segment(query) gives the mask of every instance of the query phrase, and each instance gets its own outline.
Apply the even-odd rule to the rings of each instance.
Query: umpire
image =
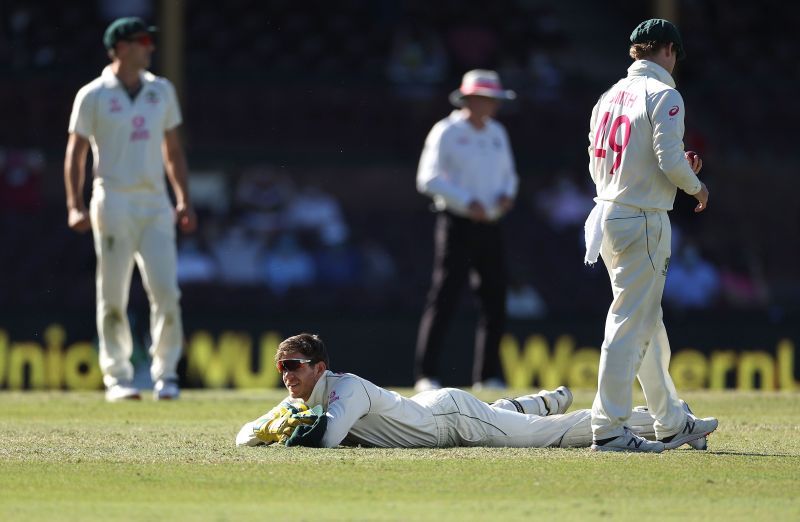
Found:
[[[512,91],[503,89],[496,71],[472,70],[464,75],[461,87],[450,95],[450,102],[459,108],[434,126],[427,137],[418,168],[417,187],[420,192],[431,197],[438,213],[435,228],[435,252],[431,286],[419,328],[416,350],[415,371],[416,379],[415,390],[422,391],[441,388],[437,364],[446,328],[452,317],[461,291],[468,278],[480,301],[480,316],[476,331],[474,364],[472,378],[475,387],[503,387],[503,382],[500,377],[499,344],[505,325],[506,272],[503,239],[499,220],[511,209],[519,185],[506,128],[493,119],[502,100],[513,100],[517,95]]]

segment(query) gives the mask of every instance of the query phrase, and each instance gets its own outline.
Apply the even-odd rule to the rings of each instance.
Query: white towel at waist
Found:
[[[596,204],[590,213],[585,223],[585,236],[586,252],[584,260],[585,264],[593,265],[597,261],[601,248],[605,221],[614,202],[599,200],[595,198]]]

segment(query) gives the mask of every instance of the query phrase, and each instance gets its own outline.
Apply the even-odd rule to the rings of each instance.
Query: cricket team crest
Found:
[[[159,96],[157,92],[153,90],[148,90],[145,94],[145,101],[150,104],[154,105],[158,104],[160,100]]]

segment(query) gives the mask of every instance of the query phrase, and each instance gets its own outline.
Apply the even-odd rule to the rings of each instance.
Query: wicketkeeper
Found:
[[[473,446],[516,447],[588,447],[592,444],[591,410],[580,410],[565,414],[572,402],[572,393],[565,387],[511,399],[501,399],[489,405],[463,390],[448,388],[424,392],[408,399],[352,374],[330,372],[326,347],[318,336],[304,333],[283,340],[276,353],[276,364],[290,395],[265,415],[244,425],[237,435],[236,443],[240,446],[280,443],[290,446],[335,447],[340,445],[397,448]],[[645,437],[654,438],[653,419],[645,408],[637,408],[629,420],[631,429]],[[694,448],[705,449],[705,435],[699,435],[686,441]],[[693,416],[684,403],[688,417]]]

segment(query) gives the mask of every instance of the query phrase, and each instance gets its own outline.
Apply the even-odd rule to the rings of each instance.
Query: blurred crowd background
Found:
[[[643,1],[449,0],[229,1],[187,0],[183,20],[183,79],[179,85],[193,199],[200,216],[199,233],[179,238],[180,274],[185,317],[222,309],[301,314],[395,314],[418,318],[429,282],[433,241],[429,200],[415,192],[416,166],[427,130],[452,109],[446,98],[468,68],[493,68],[520,99],[504,106],[498,118],[508,128],[520,176],[520,198],[506,222],[512,277],[508,306],[511,318],[543,320],[605,314],[610,297],[603,267],[584,267],[582,225],[592,205],[593,187],[587,171],[588,118],[597,96],[626,72],[629,33],[640,21],[657,15],[656,3]],[[800,307],[800,222],[797,121],[800,114],[800,39],[795,28],[800,6],[780,1],[675,0],[688,58],[675,72],[687,109],[686,147],[700,153],[706,163],[701,175],[711,192],[709,212],[693,215],[693,199],[680,193],[673,214],[674,246],[664,303],[667,316],[703,314],[763,318],[777,324],[795,321]],[[68,117],[77,88],[96,77],[107,62],[101,36],[110,19],[135,14],[163,27],[158,0],[1,0],[0,5],[0,95],[4,124],[0,130],[0,310],[5,314],[71,309],[94,319],[94,262],[91,240],[67,229],[62,176]],[[140,288],[131,294],[134,308],[147,302]],[[153,70],[163,75],[157,48]]]

